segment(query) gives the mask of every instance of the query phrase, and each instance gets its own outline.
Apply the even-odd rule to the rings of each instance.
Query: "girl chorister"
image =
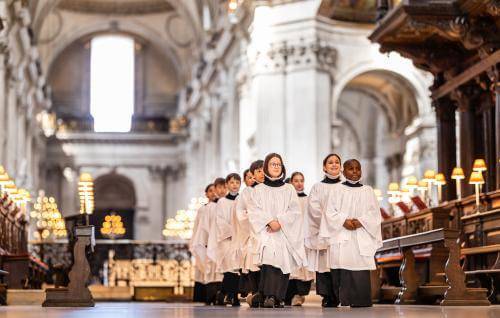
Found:
[[[194,277],[195,283],[193,297],[193,302],[206,302],[206,285],[207,283],[205,275],[206,247],[208,240],[208,233],[202,229],[205,228],[202,221],[205,217],[204,215],[207,211],[207,205],[215,200],[216,196],[214,186],[213,184],[208,184],[205,189],[205,195],[208,200],[207,204],[204,205],[199,208],[196,215],[193,230],[193,235],[189,244],[189,249],[195,260],[195,272]]]
[[[218,200],[216,208],[216,216],[215,225],[216,233],[213,240],[209,240],[208,251],[215,250],[216,268],[217,272],[222,273],[223,277],[221,292],[224,296],[224,304],[229,304],[233,306],[240,306],[238,295],[239,288],[240,252],[236,233],[237,231],[237,221],[235,217],[235,211],[236,201],[241,183],[241,179],[239,175],[235,173],[231,173],[226,177],[225,182],[229,193],[224,197]]]
[[[257,265],[261,267],[258,297],[252,299],[252,306],[258,306],[260,297],[264,298],[263,307],[270,308],[282,308],[288,284],[290,273],[305,265],[306,261],[302,231],[302,214],[297,194],[292,185],[283,183],[286,174],[286,170],[280,155],[273,152],[267,156],[264,162],[265,182],[256,186],[252,194],[248,211],[249,221],[259,240],[258,257]]]
[[[326,226],[325,216],[329,194],[335,197],[334,186],[340,182],[341,168],[341,159],[339,155],[335,154],[328,154],[323,161],[323,169],[325,176],[323,180],[315,184],[310,191],[306,221],[305,245],[309,269],[316,272],[316,293],[322,296],[322,307],[334,307],[338,306],[339,301],[336,297],[333,289],[329,263],[329,244],[328,239],[320,237],[321,231],[326,231]]]
[[[370,270],[375,270],[376,266],[374,257],[377,249],[382,246],[381,227],[381,214],[377,198],[372,187],[360,184],[361,174],[361,164],[355,158],[345,162],[344,169],[345,182],[336,185],[336,191],[332,191],[329,198],[325,216],[327,230],[319,234],[330,241],[330,258],[329,262],[331,270],[334,291],[342,305],[354,307],[364,307],[372,305],[371,298]]]
[[[309,294],[313,280],[315,276],[315,272],[309,271],[305,266],[296,270],[291,273],[285,300],[285,305],[300,306],[305,302],[305,296]],[[308,198],[304,191],[304,175],[300,172],[293,172],[290,178],[290,182],[294,187],[298,194],[303,220],[306,216],[306,213]]]

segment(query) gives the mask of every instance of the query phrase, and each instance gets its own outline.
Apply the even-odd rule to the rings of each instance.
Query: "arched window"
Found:
[[[94,118],[94,130],[97,132],[126,132],[130,131],[131,125],[131,119],[134,109],[134,39],[125,36],[107,35],[94,37],[91,41],[91,81],[90,85],[91,91],[90,95],[91,101],[91,113]]]

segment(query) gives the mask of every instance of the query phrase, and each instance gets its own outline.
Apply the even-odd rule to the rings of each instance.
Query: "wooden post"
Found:
[[[475,292],[471,289],[467,289],[465,282],[465,274],[460,265],[460,247],[457,242],[457,238],[445,238],[445,245],[449,250],[449,257],[445,267],[446,280],[448,284],[448,287],[444,295],[444,299],[441,301],[441,305],[445,306],[472,305],[490,305],[490,303],[486,297],[486,295],[480,292]]]
[[[447,97],[445,97],[438,100],[434,101],[435,111],[436,109],[437,125],[438,166],[439,172],[443,173],[446,177],[448,186],[443,189],[443,200],[448,201],[456,198],[456,192],[454,187],[450,186],[452,181],[450,177],[452,173],[453,169],[456,165],[456,126],[455,113],[456,107],[452,100]]]
[[[89,246],[93,249],[95,244],[94,237],[94,226],[80,226],[75,228],[76,243],[75,243],[73,252],[74,254],[74,263],[69,275],[70,282],[67,288],[52,288],[46,290],[46,299],[42,306],[45,307],[94,307],[95,305],[93,298],[87,286],[87,282],[90,275],[90,267],[86,255],[86,247]]]
[[[399,274],[400,282],[402,286],[395,303],[398,304],[415,304],[417,297],[418,286],[418,282],[417,275],[415,269],[415,260],[413,252],[411,247],[406,247],[402,249],[403,259],[400,269]]]

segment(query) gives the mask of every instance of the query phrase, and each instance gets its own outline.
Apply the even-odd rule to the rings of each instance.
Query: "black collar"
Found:
[[[265,177],[264,184],[271,187],[279,187],[284,185],[285,184],[282,179],[275,180],[273,181],[271,180],[267,177]]]
[[[259,183],[257,182],[253,182],[255,183],[251,185],[252,188],[256,187]]]
[[[217,203],[219,199],[219,198],[217,198],[212,202]]]
[[[345,181],[341,184],[348,186],[349,187],[361,187],[364,185],[359,182],[353,183],[352,183]]]
[[[306,197],[307,196],[304,192],[300,192],[299,194],[298,192],[298,197]]]
[[[225,197],[226,199],[231,200],[235,200],[238,195],[238,193],[235,195],[231,195],[229,192]]]
[[[323,180],[321,182],[329,184],[333,184],[341,182],[340,181],[340,176],[334,179],[327,177],[326,175]]]

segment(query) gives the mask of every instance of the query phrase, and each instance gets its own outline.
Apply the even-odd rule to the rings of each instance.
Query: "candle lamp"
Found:
[[[475,171],[479,172],[483,173],[482,172],[487,170],[487,167],[484,159],[475,159],[472,170]]]
[[[414,190],[418,188],[418,179],[414,176],[409,176],[406,182],[406,188],[409,190],[410,196],[413,196],[414,192]]]
[[[428,188],[428,183],[424,180],[420,180],[418,183],[417,189],[420,193],[421,200],[425,202],[426,200],[426,192]]]
[[[476,213],[478,213],[484,211],[484,207],[481,205],[480,198],[480,186],[485,183],[481,172],[479,171],[473,171],[470,176],[469,183],[470,184],[475,186],[476,207]]]
[[[88,173],[82,173],[79,178],[78,187],[80,199],[80,213],[85,215],[86,221],[86,225],[89,225],[89,215],[93,213],[94,207],[93,181],[92,176]]]
[[[432,185],[435,181],[435,178],[436,174],[434,170],[428,170],[424,172],[424,176],[423,180],[427,182],[427,193],[428,205],[430,208],[432,201]]]
[[[462,199],[461,190],[461,180],[464,179],[465,179],[465,177],[463,169],[459,167],[455,167],[453,170],[451,178],[455,180],[456,184],[457,199],[460,200]]]
[[[441,203],[442,201],[442,188],[445,184],[446,186],[446,179],[443,173],[439,173],[437,174],[436,174],[434,183],[436,184],[438,191],[438,203]]]

